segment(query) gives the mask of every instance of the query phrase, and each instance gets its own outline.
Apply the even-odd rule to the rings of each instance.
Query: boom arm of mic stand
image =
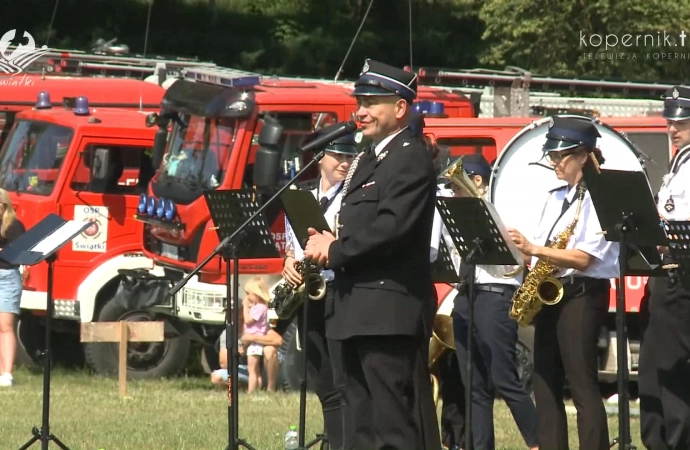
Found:
[[[295,183],[295,181],[313,165],[322,159],[325,154],[325,150],[322,150],[315,155],[313,159],[309,162],[290,180],[283,186],[268,200],[249,218],[229,236],[223,239],[213,251],[187,275],[174,286],[169,292],[171,296],[176,294],[180,290],[188,283],[190,279],[194,276],[217,255],[243,231],[247,225],[253,221],[288,188]]]

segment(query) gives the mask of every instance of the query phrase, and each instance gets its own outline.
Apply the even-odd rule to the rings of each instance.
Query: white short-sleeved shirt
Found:
[[[573,275],[578,275],[606,279],[619,277],[618,257],[619,253],[619,244],[615,242],[609,242],[605,238],[589,193],[585,191],[578,222],[565,249],[577,249],[591,255],[594,259],[587,269],[583,272],[571,268],[562,270],[555,275],[557,278]],[[543,246],[550,239],[562,232],[574,219],[578,204],[576,185],[567,192],[567,185],[561,188],[553,190],[547,200],[532,244]],[[559,218],[564,200],[566,196],[571,203],[568,210]],[[531,262],[533,267],[537,263],[538,257],[533,257]],[[553,230],[549,233],[553,226]]]
[[[486,266],[477,264],[475,272],[475,284],[503,284],[519,286],[521,282],[522,274],[518,274],[517,277],[504,278],[503,274],[513,271],[517,266],[510,265]],[[462,259],[447,229],[441,220],[440,215],[436,210],[440,224],[441,237],[444,243],[450,251],[451,257],[457,274],[459,274]],[[454,193],[449,189],[440,189],[438,195],[448,197],[453,197]]]
[[[320,180],[319,185],[314,189],[310,191],[318,202],[321,197],[325,196],[329,199],[330,203],[324,215],[325,218],[332,231],[335,227],[335,217],[340,209],[342,200],[342,181],[331,187],[327,192],[323,193],[320,188]],[[286,217],[286,247],[293,249],[295,259],[299,262],[304,256],[304,251],[299,243],[295,234],[289,222]],[[329,269],[322,269],[321,274],[325,281],[331,281],[335,278],[333,271]]]
[[[664,181],[659,191],[657,205],[659,214],[667,220],[690,220],[690,144],[678,151],[674,159],[670,172],[664,177]]]

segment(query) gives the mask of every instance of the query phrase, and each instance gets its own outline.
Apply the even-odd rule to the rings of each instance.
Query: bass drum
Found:
[[[517,133],[506,145],[494,164],[489,187],[489,197],[505,225],[518,230],[527,236],[533,235],[540,220],[549,191],[566,183],[556,178],[555,174],[546,160],[542,151],[551,118],[547,117],[534,122]],[[601,136],[596,142],[606,161],[601,167],[607,169],[646,172],[642,160],[642,156],[631,141],[625,136],[602,122],[595,120],[595,124]],[[588,120],[593,119],[575,115],[563,115],[562,117],[582,118]]]

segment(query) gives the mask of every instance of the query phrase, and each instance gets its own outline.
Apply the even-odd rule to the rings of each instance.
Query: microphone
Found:
[[[301,152],[306,152],[320,149],[333,141],[356,131],[357,127],[356,123],[353,121],[347,121],[334,124],[324,128],[319,131],[316,138],[301,148]]]

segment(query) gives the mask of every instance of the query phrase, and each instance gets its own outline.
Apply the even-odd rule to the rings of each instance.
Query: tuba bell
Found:
[[[463,166],[463,157],[459,157],[438,176],[440,178],[449,180],[455,187],[459,188],[461,192],[460,196],[482,198],[483,195],[475,184],[464,171]]]
[[[428,363],[430,371],[434,368],[438,360],[449,350],[455,351],[455,344],[453,328],[453,320],[450,314],[453,307],[454,296],[448,296],[443,302],[439,308],[435,317],[432,329],[432,335],[429,346],[429,359]],[[439,383],[437,377],[432,374],[431,378],[433,389],[433,396],[435,404],[438,404],[439,392]]]

